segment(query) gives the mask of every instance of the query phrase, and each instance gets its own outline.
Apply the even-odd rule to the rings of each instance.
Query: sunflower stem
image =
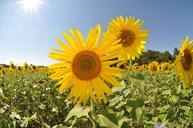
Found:
[[[130,67],[134,64],[132,64],[132,59],[129,59],[129,63]]]
[[[96,125],[94,119],[96,113],[95,112],[95,106],[93,100],[91,100],[91,113],[92,117],[91,120],[93,127],[94,128],[96,128]]]

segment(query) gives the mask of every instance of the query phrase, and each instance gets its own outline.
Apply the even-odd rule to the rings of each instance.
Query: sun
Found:
[[[38,9],[43,5],[41,4],[44,4],[43,0],[21,0],[17,3],[19,3],[20,6],[21,4],[21,6],[24,11],[24,13],[34,13],[32,12],[38,13]]]

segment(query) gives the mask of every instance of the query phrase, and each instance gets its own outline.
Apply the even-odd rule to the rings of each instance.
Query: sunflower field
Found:
[[[81,33],[78,29],[69,29],[69,33],[61,33],[67,42],[64,42],[56,38],[57,43],[62,49],[51,48],[49,58],[56,60],[56,63],[47,67],[43,66],[28,65],[26,62],[21,66],[17,66],[12,62],[6,67],[0,66],[0,128],[18,128],[22,127],[33,128],[193,128],[193,89],[191,86],[193,82],[193,41],[187,37],[182,42],[182,46],[178,54],[173,62],[160,62],[154,61],[144,64],[139,64],[135,62],[145,50],[145,45],[147,41],[149,30],[141,29],[143,25],[143,21],[134,17],[125,17],[120,16],[115,19],[112,19],[109,23],[108,29],[103,33],[99,24],[95,28],[91,28],[86,39],[84,39]]]

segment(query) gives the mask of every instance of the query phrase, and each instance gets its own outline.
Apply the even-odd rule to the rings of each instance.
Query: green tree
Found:
[[[140,58],[135,60],[134,62],[139,64],[137,65],[147,64],[152,61],[156,61],[160,63],[163,62],[172,62],[173,60],[173,56],[168,52],[170,51],[167,51],[163,52],[163,53],[159,51],[149,50],[145,52],[140,56]]]
[[[173,55],[173,57],[174,61],[176,57],[179,53],[179,50],[176,48],[174,48]]]

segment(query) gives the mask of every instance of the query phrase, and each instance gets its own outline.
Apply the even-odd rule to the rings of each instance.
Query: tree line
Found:
[[[172,54],[168,51],[163,52],[151,50],[148,50],[142,53],[142,55],[134,61],[134,63],[138,63],[138,65],[147,64],[152,61],[156,61],[160,63],[163,62],[174,62],[174,61],[176,57],[179,53],[179,50],[176,48],[174,48],[173,53],[174,54]]]

